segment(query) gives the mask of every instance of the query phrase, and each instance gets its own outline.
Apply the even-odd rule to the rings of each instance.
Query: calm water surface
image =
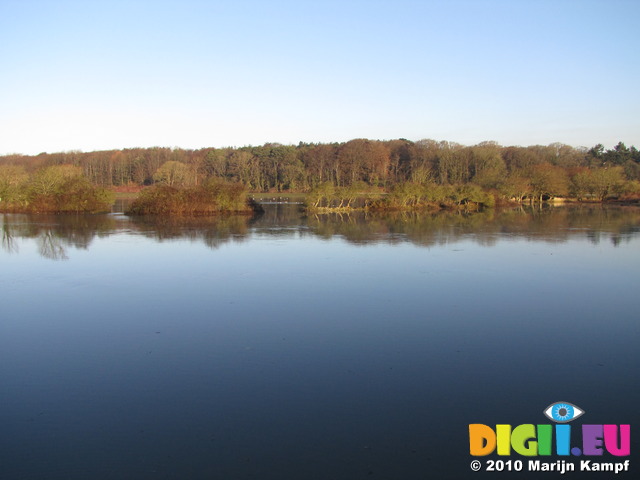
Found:
[[[485,478],[469,469],[468,423],[550,423],[541,412],[552,402],[569,400],[588,412],[578,422],[632,424],[632,469],[637,471],[640,353],[640,210],[632,208],[561,208],[532,211],[517,210],[470,215],[302,216],[295,205],[268,205],[263,216],[190,221],[128,218],[120,214],[93,216],[1,215],[0,286],[0,479],[375,479]],[[503,473],[504,477],[531,478],[532,474]],[[586,478],[611,478],[591,472]]]

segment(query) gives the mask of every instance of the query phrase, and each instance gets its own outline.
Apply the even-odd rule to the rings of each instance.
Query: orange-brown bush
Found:
[[[253,211],[247,200],[245,187],[238,183],[232,183],[217,181],[209,181],[202,185],[194,187],[182,188],[171,187],[166,185],[157,185],[143,190],[140,195],[132,204],[127,213],[137,215],[157,214],[164,215],[212,215],[222,213],[249,213]]]

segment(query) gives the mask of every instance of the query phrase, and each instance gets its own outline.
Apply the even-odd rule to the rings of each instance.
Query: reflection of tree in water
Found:
[[[116,225],[114,217],[106,215],[84,215],[72,215],[56,216],[60,217],[55,226],[56,235],[64,239],[66,244],[74,247],[78,249],[87,249],[95,237],[107,236],[112,233]]]
[[[13,231],[11,223],[7,223],[7,215],[3,215],[2,220],[2,245],[3,249],[10,253],[18,253],[19,249],[18,244],[15,239],[15,235]]]
[[[338,236],[348,242],[361,245],[381,242],[394,244],[408,242],[423,246],[445,245],[468,240],[487,246],[494,245],[499,239],[515,238],[552,243],[566,241],[572,238],[584,238],[596,244],[609,239],[616,247],[640,235],[640,208],[588,205],[542,208],[519,207],[511,209],[496,209],[473,213],[453,211],[432,213],[426,212],[358,212],[303,215],[297,205],[265,205],[265,213],[257,216],[239,215],[188,218],[180,217],[127,217],[115,215],[28,215],[6,214],[2,216],[2,249],[12,253],[19,252],[19,239],[30,238],[36,240],[40,254],[47,258],[59,260],[68,258],[68,248],[87,249],[95,237],[104,237],[125,232],[135,232],[157,241],[186,240],[203,243],[214,250],[227,242],[240,242],[255,234],[274,237],[313,236],[329,239]]]
[[[596,204],[594,205],[579,205],[567,207],[542,209],[542,211],[533,211],[535,220],[533,232],[551,242],[554,237],[564,241],[571,237],[581,236],[596,244],[610,239],[614,246],[618,246],[624,242],[628,242],[640,232],[640,210],[636,207],[615,207]],[[527,227],[531,233],[531,228]]]
[[[229,241],[243,242],[247,235],[252,217],[248,215],[222,215],[211,217],[171,217],[137,216],[131,217],[133,227],[148,237],[153,238],[159,241],[176,240],[202,241],[207,246],[214,249]]]
[[[494,211],[489,211],[473,213],[463,212],[443,212],[433,213],[410,211],[399,211],[401,212],[371,213],[356,212],[351,214],[339,214],[335,213],[309,216],[307,221],[314,234],[327,238],[337,235],[344,237],[347,241],[358,244],[364,244],[381,242],[394,244],[408,241],[420,245],[429,246],[446,244],[458,240],[465,235],[477,232],[480,225],[493,215]]]
[[[115,217],[107,215],[34,215],[8,214],[3,216],[3,248],[9,251],[18,252],[17,238],[31,238],[36,240],[39,252],[43,257],[55,260],[63,260],[68,259],[66,248],[87,249],[95,236],[104,236],[114,231],[116,227]]]
[[[39,253],[44,257],[54,260],[68,260],[68,257],[66,253],[65,248],[62,244],[62,239],[55,234],[51,229],[43,229],[38,236],[37,239]]]
[[[72,247],[78,249],[88,249],[95,236],[104,237],[118,233],[136,231],[148,237],[161,241],[180,239],[199,241],[214,249],[229,241],[242,242],[247,236],[250,224],[253,220],[251,216],[239,215],[185,218],[172,217],[154,218],[149,216],[141,217],[128,217],[108,215],[25,215],[6,214],[2,217],[3,249],[12,252],[19,252],[17,238],[31,238],[36,240],[39,252],[43,257],[56,260],[68,259],[67,248]]]
[[[552,243],[566,241],[571,238],[584,237],[596,244],[603,239],[610,239],[615,246],[629,241],[640,232],[640,209],[632,207],[605,207],[599,205],[591,206],[536,208],[519,207],[512,209],[498,209],[472,213],[453,211],[432,213],[424,212],[388,212],[382,213],[320,214],[307,216],[307,223],[313,234],[326,238],[338,235],[353,243],[362,244],[379,242],[396,243],[407,241],[423,246],[444,245],[468,239],[485,246],[492,246],[501,238],[523,238]]]
[[[278,204],[272,204],[262,205],[263,211],[253,219],[252,226],[256,228],[268,227],[267,228],[276,226],[280,228],[287,227],[300,227],[300,219],[304,211],[302,204],[290,203],[280,203]]]

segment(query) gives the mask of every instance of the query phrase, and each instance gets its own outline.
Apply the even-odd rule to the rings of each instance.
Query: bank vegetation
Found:
[[[72,165],[57,165],[45,166],[30,172],[23,165],[17,164],[0,165],[0,211],[7,212],[38,213],[97,213],[110,211],[114,198],[114,193],[109,189],[93,185],[83,174],[81,167]]]
[[[197,186],[185,187],[176,187],[165,184],[160,184],[144,189],[126,212],[133,215],[179,215],[190,216],[213,215],[224,213],[253,213],[257,206],[248,202],[246,189],[242,184],[225,182],[218,179],[212,178]]]
[[[538,203],[556,199],[568,199],[584,202],[620,201],[637,202],[640,197],[640,151],[621,142],[607,150],[600,144],[590,148],[577,148],[557,143],[545,146],[502,146],[494,142],[483,142],[470,147],[446,141],[424,140],[414,142],[403,139],[384,141],[356,139],[347,142],[286,145],[273,143],[236,148],[206,148],[195,150],[156,147],[87,152],[43,153],[35,156],[9,155],[0,157],[0,211],[99,211],[108,199],[108,190],[143,192],[135,210],[139,213],[211,214],[225,210],[242,211],[251,208],[226,193],[217,199],[220,188],[249,192],[303,192],[308,194],[308,208],[332,210],[357,209],[482,208],[498,203]],[[54,182],[55,188],[50,188],[47,178],[53,172],[73,172]]]

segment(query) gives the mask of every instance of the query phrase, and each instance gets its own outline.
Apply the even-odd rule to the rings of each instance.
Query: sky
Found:
[[[472,145],[485,141],[524,146],[559,142],[576,147],[603,144],[609,149],[620,141],[640,147],[640,1],[634,0],[293,0],[185,0],[173,1],[151,0],[0,0],[0,154],[100,150],[156,146],[190,148],[260,145],[266,143],[341,142],[356,138],[418,140],[428,138]]]

